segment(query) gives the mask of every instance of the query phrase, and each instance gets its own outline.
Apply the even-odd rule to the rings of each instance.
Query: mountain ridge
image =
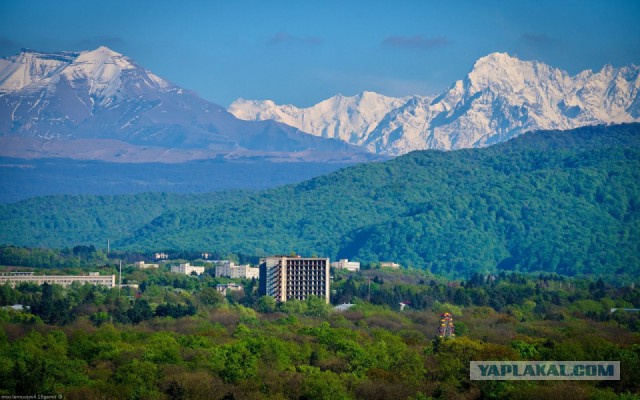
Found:
[[[298,253],[373,262],[389,260],[453,277],[473,272],[487,273],[502,270],[526,272],[545,271],[568,275],[637,276],[640,257],[640,123],[608,126],[584,127],[569,131],[538,131],[492,147],[445,152],[436,150],[418,151],[381,163],[360,164],[304,182],[239,196],[229,192],[186,197],[170,206],[157,206],[163,195],[115,196],[73,196],[37,198],[0,207],[0,243],[38,247],[71,246],[82,243],[100,245],[110,238],[113,248],[135,250],[177,249],[260,255]],[[124,204],[136,204],[135,215]]]
[[[412,96],[400,99],[374,94],[385,98],[389,110],[370,122],[365,128],[348,124],[351,116],[358,117],[360,111],[355,107],[338,109],[333,117],[317,112],[322,104],[335,98],[331,98],[305,109],[298,109],[291,105],[279,106],[271,101],[239,100],[229,105],[228,110],[239,118],[255,120],[274,119],[318,136],[326,136],[326,130],[338,124],[342,128],[332,136],[363,146],[370,152],[395,156],[415,150],[434,149],[447,150],[487,146],[504,141],[529,131],[544,129],[572,129],[580,126],[640,121],[640,68],[634,65],[617,68],[607,65],[597,72],[586,70],[572,76],[565,71],[537,61],[523,61],[504,53],[492,53],[477,60],[465,78],[457,81],[437,97]],[[353,104],[362,94],[350,97]]]
[[[87,148],[87,141],[92,141],[92,151],[83,152],[80,157],[90,156],[103,161],[121,161],[123,152],[129,154],[128,162],[134,161],[137,153],[140,158],[139,162],[180,162],[198,159],[229,157],[233,159],[248,157],[263,157],[294,161],[353,162],[373,159],[359,148],[340,141],[318,138],[302,133],[298,129],[270,121],[258,122],[239,120],[220,106],[202,99],[193,92],[174,85],[135,63],[132,59],[103,46],[91,51],[76,52],[42,53],[29,50],[12,57],[0,59],[0,156],[26,158],[52,157],[47,149],[54,147],[54,157],[73,158],[80,156],[73,150],[76,146]],[[57,145],[50,140],[61,141]],[[158,150],[150,153],[149,148]]]

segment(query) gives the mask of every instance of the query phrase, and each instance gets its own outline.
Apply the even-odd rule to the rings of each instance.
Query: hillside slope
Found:
[[[626,273],[636,277],[640,270],[640,124],[588,127],[565,132],[545,131],[522,136],[508,142],[487,148],[449,152],[431,151],[414,152],[387,162],[358,165],[298,184],[241,196],[206,198],[171,207],[147,222],[133,221],[138,226],[118,235],[117,247],[132,249],[190,249],[245,253],[258,255],[291,252],[374,261],[393,260],[402,264],[453,275],[476,271],[512,270],[557,272],[570,275]],[[61,231],[42,228],[43,211],[32,209],[34,203],[15,203],[0,208],[0,243],[49,246],[53,243],[69,245],[91,240],[81,229]],[[67,205],[75,198],[56,198],[48,207],[62,224],[67,226],[80,211]],[[84,210],[85,214],[100,213],[99,209]],[[31,230],[30,234],[19,233],[21,229]]]

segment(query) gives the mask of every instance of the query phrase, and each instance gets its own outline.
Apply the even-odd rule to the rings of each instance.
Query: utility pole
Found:
[[[119,296],[120,296],[122,285],[122,263],[120,259],[119,261]]]

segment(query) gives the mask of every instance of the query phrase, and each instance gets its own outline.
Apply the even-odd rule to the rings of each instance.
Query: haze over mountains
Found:
[[[317,136],[341,139],[353,144],[363,146],[370,152],[392,155],[400,155],[414,150],[431,149],[448,150],[486,146],[504,141],[528,131],[544,129],[571,129],[579,126],[640,121],[640,67],[633,65],[617,68],[608,65],[596,72],[588,70],[572,76],[565,71],[534,61],[523,61],[504,53],[493,53],[479,59],[469,74],[437,97],[414,96],[400,99],[367,92],[352,97],[336,96],[308,108],[299,109],[291,105],[280,106],[269,100],[261,101],[239,99],[227,109],[239,118],[250,120],[273,120],[285,123]]]
[[[47,53],[25,50],[18,55],[0,60],[0,204],[40,195],[63,194],[112,194],[154,192],[196,193],[230,189],[257,189],[297,182],[333,171],[346,165],[380,158],[344,141],[315,137],[283,124],[271,121],[250,122],[237,119],[222,107],[206,101],[194,93],[176,86],[140,66],[130,59],[104,46],[92,51]]]

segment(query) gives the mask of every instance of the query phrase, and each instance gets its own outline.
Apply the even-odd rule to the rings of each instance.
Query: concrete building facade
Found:
[[[172,266],[171,269],[171,273],[176,273],[180,274],[191,275],[195,271],[196,275],[200,275],[204,273],[205,267],[201,266],[191,266],[190,263],[184,263],[177,266]]]
[[[75,282],[86,283],[97,285],[103,285],[111,288],[116,287],[116,275],[109,275],[101,276],[97,273],[92,273],[88,275],[33,275],[33,273],[18,273],[20,274],[2,275],[0,277],[0,285],[8,283],[13,287],[20,283],[26,282],[41,285],[45,283],[52,284],[56,284],[67,287],[68,286]]]
[[[329,268],[330,263],[328,258],[305,258],[298,256],[272,256],[261,260],[259,269],[260,273],[260,294],[273,297],[279,302],[285,302],[291,299],[305,300],[309,295],[314,295],[324,299],[329,304],[330,282]]]
[[[347,259],[341,259],[340,261],[334,262],[331,263],[331,267],[339,269],[344,269],[355,272],[360,270],[360,262],[347,261],[349,260]]]
[[[232,262],[227,261],[220,265],[216,266],[216,277],[241,278],[245,278],[250,279],[252,278],[259,279],[259,268],[252,267],[248,264],[244,265],[236,265]]]
[[[150,264],[146,263],[143,261],[138,261],[140,262],[135,262],[134,265],[137,268],[142,269],[155,268],[155,269],[159,268],[159,264]]]

